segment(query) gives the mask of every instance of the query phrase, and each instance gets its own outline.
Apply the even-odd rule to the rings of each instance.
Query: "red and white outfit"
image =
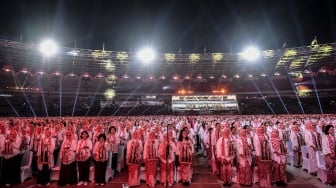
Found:
[[[71,136],[65,138],[61,146],[60,153],[61,165],[59,178],[58,185],[63,186],[67,184],[71,184],[72,185],[77,183],[77,174],[76,163],[76,159],[77,141]]]
[[[37,157],[38,147],[42,139],[42,131],[43,127],[39,127],[41,126],[35,128],[33,135],[31,138],[30,145],[30,150],[33,151],[32,168],[33,173],[38,171],[37,162]]]
[[[238,180],[239,184],[244,185],[252,185],[252,146],[251,139],[246,137],[245,135],[243,136],[239,136],[239,137],[236,141],[237,146],[238,162]]]
[[[117,133],[110,133],[107,138],[108,142],[110,145],[110,149],[112,153],[112,166],[111,166],[113,170],[117,170],[118,157],[118,153],[119,137],[118,138]]]
[[[336,175],[334,171],[334,170],[336,166],[336,154],[335,149],[336,145],[335,144],[336,140],[334,136],[329,134],[328,135],[324,135],[322,138],[322,151],[325,157],[326,166],[328,170],[327,173],[327,182],[330,183],[336,182]]]
[[[215,151],[216,140],[214,136],[213,131],[209,132],[210,131],[206,131],[206,133],[204,135],[204,142],[206,150],[207,155],[208,163],[211,168],[213,173],[216,173],[217,171],[216,164],[216,160],[215,162],[216,157],[214,156],[215,152],[214,149]]]
[[[212,140],[213,146],[213,159],[210,161],[212,162],[211,166],[213,170],[214,173],[218,175],[220,174],[220,169],[221,163],[217,157],[218,156],[217,153],[217,142],[221,137],[221,132],[220,127],[215,128],[211,135],[211,139],[214,139]]]
[[[258,168],[257,172],[258,174],[259,182],[259,186],[262,187],[270,187],[271,185],[271,157],[270,144],[267,135],[262,133],[258,133],[257,129],[257,133],[253,138],[253,142],[255,151],[256,160]],[[263,128],[258,128],[258,129],[262,129]]]
[[[129,134],[125,128],[120,128],[120,129],[117,133],[117,135],[119,139],[119,143],[120,145],[124,145],[126,147],[128,141],[129,135]]]
[[[29,150],[30,136],[27,134],[26,130],[22,130],[21,135],[20,151],[23,155],[23,153]]]
[[[151,187],[155,187],[156,181],[157,172],[158,156],[159,142],[155,139],[151,140],[150,138],[145,142],[144,149],[144,157],[146,172],[146,183]]]
[[[95,163],[94,172],[95,176],[94,174],[95,183],[98,184],[105,184],[106,169],[107,165],[109,148],[110,148],[108,142],[107,143],[104,139],[103,141],[98,139],[93,148],[93,154]]]
[[[166,175],[167,177],[167,182],[171,187],[174,182],[175,160],[176,146],[174,142],[173,141],[169,141],[169,153],[167,155],[167,149],[168,141],[166,140],[165,140],[160,144],[159,148],[160,168],[160,173],[161,183],[166,183]],[[167,157],[168,155],[168,159]]]
[[[317,151],[321,151],[321,144],[322,139],[320,134],[316,132],[311,130],[307,130],[307,131],[305,135],[305,141],[309,149],[309,160],[311,171],[310,173],[316,173],[318,168],[317,163],[316,153]]]
[[[179,157],[179,165],[180,165],[178,169],[180,176],[181,180],[184,181],[191,182],[192,174],[192,159],[194,151],[194,149],[192,141],[189,138],[188,140],[184,139],[183,140],[178,142],[177,145],[177,154]]]
[[[37,151],[38,159],[38,169],[41,170],[42,170],[42,166],[43,164],[47,164],[48,166],[48,168],[50,168],[54,166],[54,163],[53,152],[55,148],[55,140],[51,137],[46,137],[42,139],[38,147],[38,153]]]
[[[37,163],[39,172],[35,183],[45,185],[51,182],[50,177],[51,169],[54,165],[54,159],[53,154],[55,147],[55,140],[52,138],[50,132],[48,136],[46,133],[46,137],[42,139],[38,147],[38,151],[37,153],[38,159]]]
[[[232,137],[222,137],[217,141],[216,146],[216,153],[218,161],[221,163],[220,170],[221,168],[221,178],[224,182],[224,184],[231,184],[232,182],[232,164],[236,153],[235,149],[234,142],[231,138]]]
[[[294,152],[294,166],[300,167],[302,164],[302,159],[301,146],[305,145],[304,137],[303,136],[300,132],[292,130],[290,137],[291,143],[292,143],[292,147]]]
[[[0,184],[17,184],[21,182],[20,179],[20,166],[21,162],[20,151],[20,145],[21,141],[17,134],[15,130],[13,134],[11,130],[10,132],[6,139],[3,140],[0,147],[0,153],[1,151],[3,157],[1,171],[1,175]]]
[[[92,142],[90,139],[86,138],[83,138],[78,141],[76,152],[78,168],[79,180],[79,182],[89,182],[90,163],[91,156],[91,152],[93,148],[92,146]]]
[[[142,160],[143,149],[143,145],[140,139],[136,138],[133,138],[128,142],[127,147],[126,162],[128,166],[129,173],[128,182],[129,186],[139,186],[140,184],[140,167]]]
[[[279,138],[279,134],[278,130],[273,130],[272,133],[271,143],[272,147],[271,147],[273,163],[272,164],[272,182],[280,182],[287,183],[286,170],[286,157],[287,153],[286,148],[283,141]]]

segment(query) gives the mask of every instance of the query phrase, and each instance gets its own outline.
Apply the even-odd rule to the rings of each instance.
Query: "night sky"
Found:
[[[180,47],[182,53],[203,52],[205,47],[208,52],[238,52],[247,45],[252,44],[256,45],[263,49],[279,49],[286,40],[286,47],[308,46],[316,34],[318,43],[331,43],[336,41],[336,2],[332,0],[280,0],[276,1],[270,0],[165,0],[112,0],[106,1],[90,0],[1,0],[0,5],[0,38],[20,41],[21,32],[24,42],[37,43],[47,37],[52,37],[62,46],[74,47],[76,42],[78,48],[102,49],[102,44],[105,43],[105,50],[122,51],[135,51],[144,46],[151,46],[161,53],[170,52],[177,53]]]

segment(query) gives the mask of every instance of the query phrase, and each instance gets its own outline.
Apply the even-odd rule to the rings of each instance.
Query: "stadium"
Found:
[[[190,187],[194,188],[251,187],[334,187],[336,183],[336,117],[336,29],[335,4],[332,0],[280,1],[199,0],[191,1],[172,0],[168,1],[146,0],[139,1],[131,0],[116,1],[94,0],[69,1],[65,0],[5,0],[0,2],[0,187],[123,187]]]
[[[163,53],[152,54],[154,59],[147,63],[138,57],[140,52],[108,51],[104,49],[86,49],[63,47],[58,47],[56,52],[51,56],[47,56],[41,52],[39,44],[26,43],[7,40],[0,40],[1,86],[1,107],[6,116],[95,116],[118,115],[148,115],[153,113],[158,115],[181,114],[317,114],[335,113],[335,100],[333,96],[335,91],[335,43],[325,44],[313,44],[308,46],[267,50],[251,52],[223,53],[192,53],[188,54],[176,53]],[[249,57],[256,55],[257,59],[249,60]],[[50,50],[48,45],[45,50]]]

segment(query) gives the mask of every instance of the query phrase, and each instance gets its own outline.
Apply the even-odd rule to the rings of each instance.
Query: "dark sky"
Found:
[[[287,47],[301,46],[309,44],[316,34],[319,43],[330,43],[336,41],[336,2],[332,0],[302,0],[298,1],[290,0],[209,0],[113,0],[106,1],[90,0],[1,0],[0,5],[0,38],[19,40],[21,32],[24,41],[37,43],[45,37],[54,37],[61,45],[73,47],[76,40],[79,48],[101,49],[104,41],[106,50],[130,50],[135,51],[145,45],[151,45],[160,52],[177,52],[180,47],[183,53],[200,52],[206,47],[208,52],[220,52],[239,51],[248,44],[258,45],[262,49],[274,49],[281,48],[282,44],[287,40]]]

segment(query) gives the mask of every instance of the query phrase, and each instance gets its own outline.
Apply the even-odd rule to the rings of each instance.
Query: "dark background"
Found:
[[[298,1],[288,0],[273,1],[269,0],[173,0],[111,0],[107,1],[93,0],[6,0],[0,2],[0,38],[19,40],[21,35],[24,42],[30,42],[37,43],[47,37],[51,37],[58,41],[62,46],[74,47],[76,42],[78,48],[102,49],[102,44],[105,43],[105,50],[118,50],[135,51],[144,46],[149,45],[161,52],[178,52],[180,48],[182,53],[201,52],[206,48],[207,52],[239,52],[245,45],[254,44],[263,49],[280,49],[286,40],[286,47],[292,47],[309,45],[316,34],[319,43],[331,43],[336,41],[336,18],[335,14],[336,4],[333,0],[302,0]]]

